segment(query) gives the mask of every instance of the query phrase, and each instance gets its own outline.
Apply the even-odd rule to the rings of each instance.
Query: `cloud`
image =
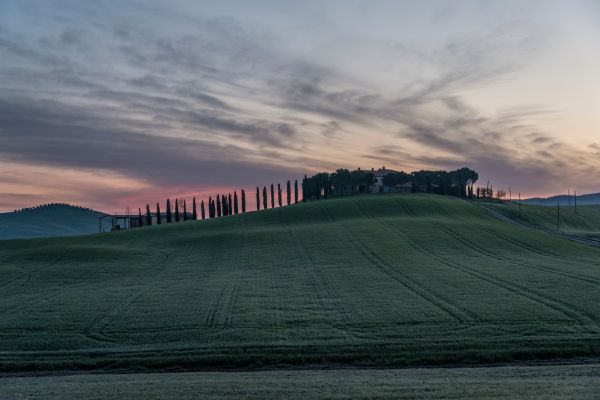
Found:
[[[281,178],[299,175],[300,171],[271,160],[262,159],[250,149],[229,145],[221,145],[216,142],[178,137],[157,136],[113,127],[110,120],[98,116],[81,114],[81,110],[70,108],[56,102],[44,102],[18,101],[14,99],[10,102],[0,101],[0,157],[18,162],[39,165],[51,165],[92,170],[110,170],[133,176],[158,185],[173,184],[207,185],[226,184],[252,184],[264,176]]]

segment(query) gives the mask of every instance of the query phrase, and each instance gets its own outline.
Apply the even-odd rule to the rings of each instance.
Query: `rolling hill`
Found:
[[[597,296],[600,283],[600,249],[500,221],[478,204],[442,196],[405,194],[360,196],[316,202],[200,222],[189,222],[81,237],[3,241],[0,246],[0,369],[4,371],[98,369],[256,368],[289,365],[393,366],[480,363],[600,355],[600,303]]]
[[[0,240],[22,238],[52,237],[71,236],[83,235],[97,233],[99,231],[98,218],[105,214],[88,209],[64,204],[52,204],[6,213],[0,213]],[[104,221],[103,225],[105,229],[110,229],[108,221]]]
[[[534,198],[526,199],[521,202],[524,204],[532,205],[551,206],[557,206],[558,203],[562,206],[574,206],[575,200],[573,195],[559,195],[545,198]],[[577,195],[577,205],[600,205],[600,193],[591,193],[593,194]]]

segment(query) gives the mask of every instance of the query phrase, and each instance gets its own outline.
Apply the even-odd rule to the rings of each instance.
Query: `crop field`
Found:
[[[600,372],[595,364],[536,366],[514,366],[463,368],[362,369],[231,372],[146,373],[130,374],[91,374],[64,376],[2,378],[2,398],[15,399],[63,400],[68,392],[68,398],[89,400],[156,399],[255,399],[259,400],[280,399],[308,400],[313,399],[453,399],[461,398],[482,399],[500,398],[507,399],[597,399],[600,391]]]
[[[477,204],[449,197],[404,194],[363,196],[322,201],[200,222],[188,222],[85,237],[0,241],[0,370],[7,372],[96,369],[163,370],[319,366],[405,366],[600,356],[600,249],[500,221]]]
[[[557,230],[557,220],[559,220],[559,227],[561,231],[572,233],[595,236],[600,234],[600,206],[595,205],[574,207],[561,206],[559,211],[558,207],[542,206],[519,205],[514,204],[494,204],[491,206],[515,220],[543,228],[553,230]]]

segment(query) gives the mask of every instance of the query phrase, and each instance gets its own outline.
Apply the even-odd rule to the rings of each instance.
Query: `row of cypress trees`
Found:
[[[286,186],[286,203],[288,206],[292,204],[292,195],[291,182],[292,181],[288,180]],[[269,204],[269,200],[267,192],[267,188],[268,187],[264,186],[262,192],[262,208],[267,209]],[[277,203],[279,207],[283,206],[282,192],[283,192],[281,184],[277,183]],[[275,208],[275,189],[274,184],[270,184],[270,202],[271,208]],[[261,209],[261,200],[260,189],[257,185],[256,190],[256,209],[259,210]],[[297,204],[299,195],[298,190],[298,182],[299,181],[295,180],[293,193],[294,199],[294,204]]]
[[[229,215],[235,215],[246,212],[246,191],[242,189],[240,193],[240,197],[238,200],[238,193],[219,194],[214,198],[210,196],[206,205],[203,199],[200,204],[200,214],[198,216],[196,198],[193,196],[192,209],[191,214],[187,209],[187,204],[185,200],[181,202],[175,198],[174,209],[172,209],[171,200],[166,199],[166,210],[164,214],[161,211],[160,204],[156,203],[156,224],[169,223],[192,220],[211,218],[216,218]],[[138,226],[153,225],[152,213],[148,203],[145,212],[145,220],[141,208],[138,211]],[[286,201],[287,205],[292,204],[292,198],[291,181],[287,180]],[[277,202],[280,208],[283,206],[282,192],[281,184],[277,183]],[[263,189],[263,209],[268,209],[267,188],[266,185]],[[272,183],[270,187],[271,201],[271,208],[275,208],[275,197],[274,186]],[[294,181],[294,204],[298,204],[298,181]],[[256,192],[256,209],[261,210],[259,188],[257,185]]]

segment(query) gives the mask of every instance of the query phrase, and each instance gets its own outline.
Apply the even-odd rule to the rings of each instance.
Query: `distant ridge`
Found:
[[[52,203],[0,214],[0,240],[23,238],[55,237],[83,235],[97,233],[98,231],[98,218],[105,214],[88,208],[61,203]]]
[[[566,195],[561,195],[544,198],[534,198],[526,199],[521,202],[524,204],[534,205],[551,206],[556,206],[558,203],[562,206],[574,205],[575,200],[572,194],[570,196]],[[577,205],[600,205],[600,193],[591,193],[593,194],[577,195]]]

